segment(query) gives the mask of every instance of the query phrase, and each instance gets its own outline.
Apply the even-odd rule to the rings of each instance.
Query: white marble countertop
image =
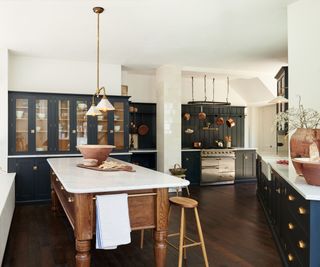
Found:
[[[266,163],[269,169],[270,173],[268,180],[271,180],[271,168],[275,171],[288,183],[303,197],[308,200],[313,200],[320,201],[320,186],[315,186],[307,184],[305,180],[302,176],[297,175],[293,166],[290,161],[287,157],[271,154],[265,154],[261,153],[262,160]],[[278,159],[288,159],[289,161],[289,165],[277,164]]]
[[[136,153],[157,153],[157,150],[155,149],[136,149],[128,151],[133,154]]]
[[[15,173],[8,173],[1,171],[0,172],[0,214],[4,207],[4,205],[6,202],[11,187],[14,182],[15,178]]]
[[[256,148],[239,147],[238,147],[233,147],[228,150],[233,151],[249,150],[256,150]],[[203,149],[189,148],[182,148],[181,151],[200,151]],[[218,147],[217,149],[219,149]],[[224,149],[226,149],[225,147]]]
[[[30,158],[47,157],[81,157],[83,156],[79,153],[77,154],[36,154],[32,155],[28,154],[29,155],[9,155],[8,158]],[[120,152],[110,153],[110,156],[117,155],[132,155],[132,152],[128,151],[130,152]]]
[[[158,188],[181,187],[189,185],[189,181],[172,176],[167,174],[124,162],[111,158],[113,160],[123,163],[127,165],[131,165],[136,172],[126,172],[122,171],[108,172],[96,171],[77,167],[76,165],[82,162],[82,158],[53,158],[47,159],[51,167],[56,174],[62,184],[69,193],[86,193],[109,192],[147,189]]]

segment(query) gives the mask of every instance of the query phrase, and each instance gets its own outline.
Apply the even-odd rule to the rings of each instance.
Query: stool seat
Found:
[[[194,208],[198,206],[198,202],[195,200],[190,198],[182,197],[171,197],[170,196],[169,201],[171,204],[185,208]]]

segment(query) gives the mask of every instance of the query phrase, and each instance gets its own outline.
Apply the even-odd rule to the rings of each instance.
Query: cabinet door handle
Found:
[[[186,161],[189,161],[189,158],[186,158]]]
[[[54,180],[57,182],[59,182],[59,179],[57,178]]]
[[[35,164],[35,166],[33,166],[33,170],[35,171],[39,169],[38,168]]]
[[[298,213],[302,215],[302,214],[306,214],[306,209],[302,207],[299,207],[298,209]]]
[[[112,133],[115,131],[111,130],[108,132]]]
[[[72,133],[75,134],[76,132],[76,130],[72,130]]]
[[[34,131],[36,130],[32,129],[31,128],[30,133],[34,134],[36,132]]]
[[[299,242],[298,240],[298,247],[302,249],[305,249],[306,247],[306,243],[304,241],[300,240]]]
[[[248,156],[244,156],[244,159],[247,160],[248,158]]]
[[[293,230],[295,228],[294,225],[293,223],[292,225],[291,221],[289,224],[288,222],[288,228],[289,230]]]
[[[289,196],[288,194],[288,200],[290,201],[294,201],[295,199],[295,197],[294,196],[290,194]]]
[[[280,188],[277,188],[276,191],[279,195],[281,193]]]
[[[294,257],[290,252],[288,255],[288,259],[290,262],[294,261]]]

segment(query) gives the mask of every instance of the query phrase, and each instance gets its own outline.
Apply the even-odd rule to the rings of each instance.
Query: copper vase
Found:
[[[315,141],[317,145],[319,150],[320,138],[320,129],[319,129],[297,128],[293,135],[291,136],[290,143],[290,153],[291,159],[298,158],[308,158],[310,157],[309,150],[310,145]],[[301,163],[295,162],[293,162],[293,165],[298,175],[302,175],[302,167]]]

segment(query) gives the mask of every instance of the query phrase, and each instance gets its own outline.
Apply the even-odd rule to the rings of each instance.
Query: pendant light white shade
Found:
[[[288,99],[282,96],[277,96],[277,97],[273,99],[270,101],[268,102],[271,104],[277,104],[284,103],[288,103],[289,101]]]
[[[99,103],[98,104],[96,108],[100,111],[104,112],[108,111],[115,110],[115,108],[113,106],[105,96],[103,96],[103,97]]]
[[[89,116],[95,116],[102,115],[102,114],[95,104],[92,104],[90,108],[87,112],[86,115]]]

